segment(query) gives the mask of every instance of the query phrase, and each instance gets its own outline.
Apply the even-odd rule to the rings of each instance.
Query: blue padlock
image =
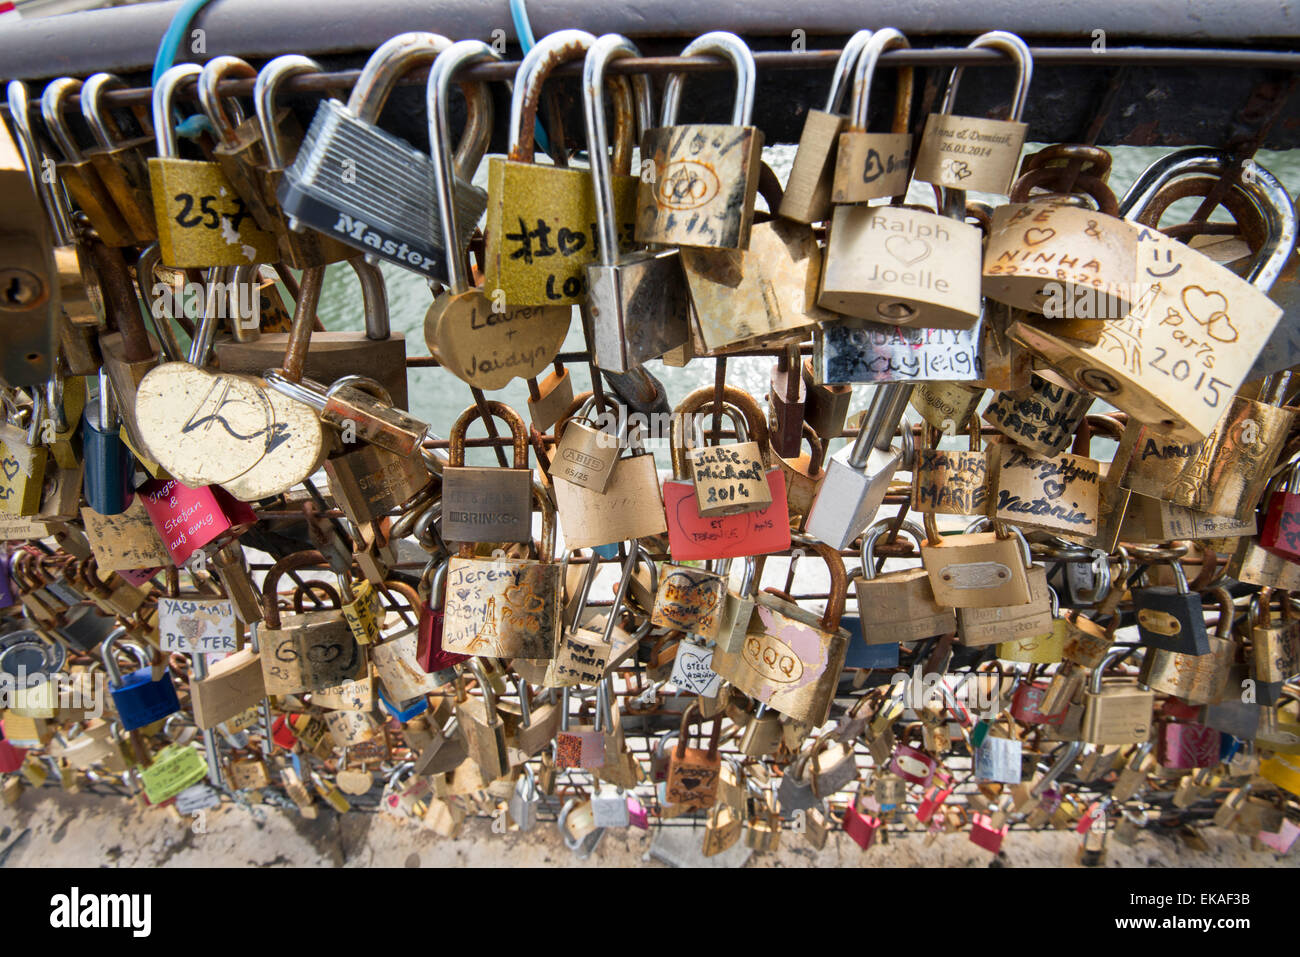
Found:
[[[143,649],[134,644],[123,645],[143,666],[123,679],[116,658],[116,650],[120,639],[126,635],[126,628],[118,628],[103,642],[101,657],[109,678],[109,691],[123,729],[127,731],[135,730],[158,721],[180,710],[180,704],[169,668],[163,668],[160,678],[153,678],[153,666]]]
[[[422,696],[403,702],[400,706],[392,701],[387,695],[381,684],[378,688],[378,696],[385,710],[393,717],[403,724],[411,720],[415,717],[427,711],[428,707],[427,697]]]
[[[83,488],[88,505],[100,515],[116,515],[124,512],[130,503],[135,458],[120,436],[121,422],[115,395],[105,372],[102,368],[99,374],[99,397],[97,414],[92,413],[89,403],[84,413],[83,430],[83,451],[85,466]]]

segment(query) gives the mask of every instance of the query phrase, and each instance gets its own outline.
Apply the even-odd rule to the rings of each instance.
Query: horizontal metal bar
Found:
[[[577,25],[594,33],[619,32],[634,38],[688,38],[713,29],[730,30],[753,39],[770,38],[789,48],[794,39],[847,35],[858,29],[894,26],[911,36],[972,37],[989,29],[1014,29],[1024,37],[1063,38],[1090,43],[1095,29],[1102,27],[1111,41],[1175,39],[1189,44],[1279,41],[1300,36],[1300,13],[1294,6],[1263,0],[1239,0],[1230,4],[1197,4],[1192,11],[1182,0],[1101,0],[1088,4],[1026,4],[1017,0],[993,0],[959,5],[943,0],[879,0],[869,8],[836,0],[808,0],[794,7],[783,0],[727,0],[711,4],[685,4],[675,0],[641,0],[636,5],[552,0],[531,10],[533,32],[538,36]],[[191,26],[203,31],[203,55],[235,54],[247,57],[270,57],[291,48],[311,55],[374,49],[391,35],[408,30],[433,30],[455,38],[516,39],[506,0],[370,0],[362,5],[350,0],[224,0],[201,11]],[[117,72],[140,71],[150,68],[164,30],[182,3],[172,0],[21,21],[0,32],[0,60],[8,77],[44,77],[103,69]]]

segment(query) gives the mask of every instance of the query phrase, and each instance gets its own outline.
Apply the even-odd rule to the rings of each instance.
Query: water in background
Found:
[[[430,424],[436,436],[446,437],[458,415],[474,402],[468,385],[449,373],[437,368],[409,369],[411,413]],[[423,277],[384,263],[392,331],[406,335],[408,356],[428,356],[423,331],[424,315],[433,298]],[[325,328],[333,330],[359,330],[363,328],[361,294],[350,269],[336,265],[329,268],[318,311]],[[656,360],[647,364],[647,369],[665,384],[670,404],[674,405],[690,391],[713,382],[714,362],[698,360],[685,368],[669,368]],[[1115,147],[1109,186],[1121,197],[1138,174],[1158,157],[1171,151],[1165,148]],[[728,382],[759,397],[766,393],[773,358],[729,358],[727,368]],[[1300,186],[1300,151],[1260,151],[1256,161],[1279,177],[1293,197]],[[794,155],[794,146],[782,145],[764,149],[764,157],[784,183]],[[527,386],[517,379],[506,388],[491,395],[526,415]],[[585,347],[576,311],[563,351],[580,351]],[[571,368],[575,394],[591,387],[586,365]],[[933,192],[929,186],[914,184],[908,200],[933,205]],[[1179,212],[1192,212],[1197,202],[1186,199],[1167,214],[1166,221],[1175,223]],[[468,461],[490,465],[490,451],[471,448]],[[865,407],[867,386],[858,386],[852,408],[855,413]],[[486,159],[474,181],[486,189]],[[970,198],[997,203],[1001,198],[971,192]],[[666,450],[656,451],[661,469],[669,467]],[[1030,151],[1041,147],[1027,143]]]

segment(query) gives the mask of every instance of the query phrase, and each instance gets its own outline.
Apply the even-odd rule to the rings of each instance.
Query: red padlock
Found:
[[[1025,724],[1043,724],[1060,725],[1068,715],[1069,705],[1068,699],[1060,711],[1049,715],[1039,709],[1049,687],[1048,683],[1032,683],[1023,680],[1017,686],[1013,696],[1010,711],[1013,718]]]
[[[1110,801],[1106,799],[1092,802],[1081,817],[1075,828],[1077,834],[1084,835],[1089,831],[1097,820],[1104,812]]]
[[[1287,474],[1286,485],[1275,489],[1269,498],[1265,516],[1258,535],[1258,545],[1272,554],[1292,562],[1300,562],[1300,461]]]
[[[272,728],[272,737],[275,744],[288,751],[292,751],[298,740],[294,730],[284,714],[275,717]]]
[[[256,517],[250,505],[239,501],[219,486],[205,486],[193,489],[174,479],[151,479],[137,490],[150,519],[158,530],[173,562],[181,567],[194,552],[218,540],[233,538],[256,523]]]
[[[978,846],[995,854],[1000,851],[1002,844],[1009,829],[1009,825],[1005,825],[1000,828],[993,827],[992,817],[977,812],[974,816],[970,837],[970,841]]]
[[[917,820],[924,824],[929,822],[954,790],[949,778],[944,784],[932,786],[927,790],[916,812]],[[939,772],[934,776],[939,777],[943,772]]]
[[[937,760],[925,751],[911,746],[906,743],[908,731],[914,728],[919,730],[921,726],[917,724],[904,731],[902,741],[894,752],[889,770],[910,783],[926,787],[930,785],[938,764]]]
[[[22,766],[27,753],[26,749],[16,747],[8,742],[4,737],[3,722],[0,722],[0,773],[10,773],[18,771]]]
[[[842,822],[845,833],[864,850],[870,847],[878,830],[883,826],[883,821],[879,818],[869,814],[865,814],[858,810],[858,805],[861,799],[860,793],[852,804],[847,808],[843,816]]]
[[[444,614],[443,607],[448,564],[445,560],[436,566],[427,567],[419,585],[419,592],[424,601],[421,607],[418,626],[416,655],[418,664],[426,673],[431,674],[448,669],[470,659],[468,655],[446,652],[442,645]]]

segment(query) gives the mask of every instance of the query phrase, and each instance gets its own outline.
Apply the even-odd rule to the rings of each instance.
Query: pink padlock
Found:
[[[952,784],[946,784],[942,786],[931,786],[926,792],[916,812],[917,819],[922,823],[928,823],[954,790]]]
[[[1161,766],[1172,769],[1193,769],[1213,767],[1219,763],[1220,755],[1221,736],[1219,731],[1200,724],[1166,722],[1161,725],[1159,733],[1157,757]]]
[[[151,479],[137,490],[152,522],[158,530],[173,561],[178,566],[183,565],[194,552],[223,538],[233,538],[256,523],[256,516],[248,504],[237,500],[219,486],[205,486],[192,489],[176,480]]]
[[[1041,705],[1049,686],[1045,683],[1030,683],[1022,681],[1017,685],[1012,701],[1010,712],[1013,718],[1022,723],[1060,725],[1068,715],[1069,707],[1068,701],[1060,711],[1054,714],[1046,714],[1041,711]]]
[[[629,822],[631,826],[644,830],[648,830],[648,811],[634,796],[629,795],[627,799],[628,803]]]
[[[970,841],[978,846],[995,854],[999,852],[1009,829],[1009,824],[999,828],[993,826],[992,817],[977,812],[974,816],[970,837]]]

